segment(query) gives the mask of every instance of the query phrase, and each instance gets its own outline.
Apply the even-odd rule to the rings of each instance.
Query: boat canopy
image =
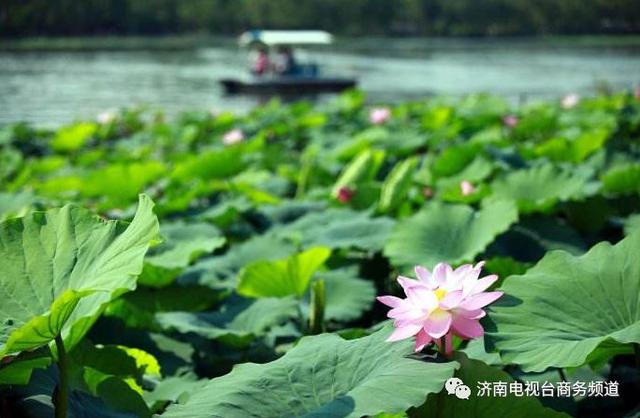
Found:
[[[269,46],[286,45],[312,45],[331,44],[333,37],[329,32],[317,30],[251,30],[243,33],[239,38],[239,42],[241,46],[248,46],[257,43],[261,43]]]

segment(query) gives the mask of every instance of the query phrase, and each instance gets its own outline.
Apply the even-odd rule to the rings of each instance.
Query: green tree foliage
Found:
[[[232,34],[251,28],[320,28],[347,35],[377,34],[382,35],[455,35],[459,36],[543,34],[550,33],[580,34],[585,33],[627,33],[640,31],[640,10],[636,0],[487,0],[480,2],[473,0],[325,0],[321,2],[309,0],[186,0],[87,0],[82,2],[70,0],[5,0],[0,5],[0,36],[47,35],[126,34],[158,34],[202,32]]]

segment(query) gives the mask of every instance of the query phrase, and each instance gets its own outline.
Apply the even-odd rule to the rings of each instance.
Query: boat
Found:
[[[219,80],[226,94],[286,95],[305,95],[340,92],[354,87],[358,84],[354,78],[340,77],[329,77],[321,75],[320,69],[317,63],[300,61],[296,59],[294,64],[284,73],[269,71],[259,75],[253,75],[243,78],[227,78]],[[333,36],[328,32],[316,30],[292,30],[288,31],[264,30],[254,30],[243,33],[239,38],[239,46],[254,50],[260,48],[268,54],[274,49],[286,50],[293,58],[292,47],[311,46],[328,45],[333,42]]]

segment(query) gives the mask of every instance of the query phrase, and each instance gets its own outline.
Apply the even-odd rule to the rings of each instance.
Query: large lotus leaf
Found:
[[[163,375],[173,375],[181,371],[192,369],[192,361],[195,350],[193,346],[190,344],[168,336],[162,333],[148,332],[143,330],[130,328],[124,325],[121,321],[111,318],[102,317],[96,325],[91,331],[88,337],[96,344],[109,345],[124,345],[138,348],[154,356],[161,365]]]
[[[80,191],[84,196],[104,198],[108,201],[104,205],[118,207],[127,206],[149,184],[166,172],[166,168],[162,162],[151,161],[127,163],[116,163],[94,171],[90,172],[85,180],[83,180]]]
[[[488,317],[487,342],[498,350],[505,361],[519,364],[525,371],[542,371],[549,367],[570,367],[582,365],[589,355],[605,342],[617,345],[640,342],[640,259],[637,252],[640,247],[640,234],[635,233],[614,246],[607,243],[599,243],[583,256],[575,257],[563,251],[551,251],[534,267],[522,276],[514,276],[507,279],[501,289],[507,294],[492,306]]]
[[[316,246],[325,246],[331,248],[358,248],[373,251],[377,251],[382,248],[389,235],[394,224],[394,220],[387,217],[371,217],[367,212],[360,212],[349,209],[333,208],[321,212],[311,213],[302,217],[293,223],[274,229],[274,234],[299,242],[305,247]]]
[[[34,200],[34,196],[27,192],[17,193],[0,193],[0,221],[1,221],[9,217],[13,217],[20,214],[32,204]]]
[[[0,183],[7,179],[19,168],[23,161],[23,157],[20,152],[10,147],[3,147],[1,143],[0,144]],[[0,143],[2,141],[0,138]]]
[[[53,150],[60,152],[68,152],[75,151],[81,148],[89,138],[94,135],[98,127],[95,123],[81,122],[61,128],[57,132],[51,141],[50,145]]]
[[[449,187],[452,185],[459,185],[461,181],[465,180],[474,183],[478,183],[484,180],[492,173],[494,166],[485,156],[477,156],[467,165],[460,171],[452,175],[445,177],[438,178],[438,188],[444,188]]]
[[[357,277],[357,269],[353,268],[344,268],[342,269],[324,272],[318,276],[325,281],[325,297],[326,301],[325,312],[325,319],[330,320],[346,321],[355,320],[361,316],[363,312],[369,309],[375,299],[376,291],[373,281],[364,280]]]
[[[322,202],[291,200],[285,200],[278,205],[265,205],[260,208],[260,212],[266,216],[272,224],[285,224],[290,223],[310,213],[320,212],[326,209],[326,203]]]
[[[573,200],[585,196],[585,186],[591,171],[586,168],[570,170],[559,170],[549,163],[531,168],[511,172],[493,182],[492,187],[493,195],[498,198],[513,199],[517,201],[520,212],[525,213],[550,210],[558,201],[566,201]]]
[[[640,193],[640,164],[626,164],[613,167],[603,174],[601,180],[603,184],[603,189],[606,194],[625,194]]]
[[[251,209],[252,205],[247,198],[243,196],[239,196],[231,199],[224,200],[214,206],[210,207],[198,215],[197,219],[209,221],[221,227],[226,227],[235,221],[241,214]]]
[[[445,389],[438,394],[429,395],[428,401],[416,411],[409,414],[413,418],[429,418],[434,416],[434,411],[438,411],[436,416],[440,418],[511,418],[515,416],[519,418],[570,418],[568,415],[543,406],[535,397],[507,395],[503,397],[485,393],[479,396],[480,382],[501,382],[507,385],[514,381],[508,374],[497,368],[489,366],[481,361],[470,359],[460,353],[455,357],[460,363],[460,367],[454,375],[472,390],[469,399],[458,399],[454,394],[449,395]]]
[[[224,341],[237,346],[247,345],[256,336],[262,335],[270,328],[298,315],[298,302],[293,298],[263,298],[255,300],[231,298],[232,300],[215,312],[168,312],[156,314],[156,318],[161,327],[165,330],[186,333],[193,333],[211,339],[216,339],[220,338]]]
[[[537,245],[547,250],[564,250],[576,255],[586,252],[587,246],[578,232],[574,230],[571,226],[562,220],[557,218],[544,216],[532,216],[524,219],[513,227],[514,230],[525,237],[536,242]]]
[[[59,382],[57,368],[52,367],[47,370],[35,370],[28,386],[16,387],[12,392],[13,400],[9,416],[16,416],[27,418],[54,418],[54,408],[52,396]],[[113,409],[102,400],[76,388],[71,388],[69,395],[68,418],[141,418],[140,414]],[[118,395],[116,390],[113,395]]]
[[[259,260],[271,260],[286,257],[295,251],[295,247],[290,243],[271,234],[265,234],[234,245],[223,255],[200,260],[186,270],[177,280],[179,284],[199,284],[209,286],[213,288],[232,289],[236,284],[232,278],[246,265]]]
[[[379,148],[392,152],[395,155],[403,155],[401,156],[412,154],[414,150],[426,144],[428,138],[422,133],[410,128],[399,127],[399,128],[394,127],[393,133],[386,129],[379,135],[373,135],[368,138],[362,138],[360,134],[354,139],[360,138],[364,141],[370,142],[370,145]]]
[[[142,396],[143,391],[140,385],[144,376],[156,379],[160,377],[160,367],[157,360],[150,354],[140,349],[114,345],[102,346],[94,346],[90,343],[86,342],[78,345],[71,353],[73,368],[78,377],[75,383],[79,388],[99,398],[115,410],[134,412],[137,416],[144,417],[150,416],[150,412]]]
[[[528,268],[532,267],[532,264],[524,262],[518,261],[510,257],[492,257],[494,258],[487,259],[484,268],[489,274],[495,274],[500,278],[500,282],[511,275],[524,274]]]
[[[117,345],[99,345],[95,346],[88,342],[79,344],[72,352],[71,356],[75,362],[87,368],[99,371],[104,374],[123,377],[142,378],[143,375],[160,377],[160,366],[157,359],[152,355],[140,349]],[[137,390],[142,390],[135,381],[130,385]]]
[[[105,303],[115,295],[134,288],[136,284],[136,277],[142,270],[143,258],[151,241],[158,234],[158,221],[152,211],[153,203],[147,196],[141,196],[138,210],[131,224],[103,220],[84,209],[71,205],[45,212],[35,212],[23,218],[12,219],[0,224],[0,289],[0,355],[34,348],[48,343],[61,333],[69,347],[78,341],[87,330]]]
[[[380,200],[378,206],[378,210],[384,213],[390,212],[404,202],[413,182],[413,178],[419,161],[416,157],[410,157],[403,161],[397,163],[387,176],[382,186],[380,194]]]
[[[384,158],[384,151],[367,149],[362,152],[348,165],[345,168],[333,187],[332,192],[332,196],[337,196],[339,190],[343,187],[355,187],[361,183],[373,180]]]
[[[393,343],[385,342],[391,331],[388,327],[368,337],[347,341],[333,334],[326,334],[304,338],[282,358],[264,365],[247,363],[237,366],[228,375],[212,380],[201,389],[194,392],[184,405],[171,405],[162,416],[170,418],[184,417],[193,418],[244,418],[260,411],[261,418],[305,417],[352,417],[371,416],[383,412],[398,413],[423,403],[427,395],[441,390],[445,380],[452,376],[457,363],[431,363],[408,357],[412,350],[412,343],[408,341]]]
[[[207,223],[198,223],[190,224],[180,221],[173,223],[163,224],[160,229],[164,242],[159,246],[151,248],[145,260],[145,267],[139,279],[139,283],[146,285],[160,287],[171,283],[189,264],[202,255],[210,252],[224,244],[225,240],[221,235],[217,227]]]
[[[104,312],[104,316],[118,318],[129,327],[134,328],[154,330],[158,329],[158,325],[155,320],[155,314],[159,312],[176,311],[202,311],[210,308],[220,301],[225,295],[204,286],[193,285],[187,286],[171,285],[162,288],[139,287],[134,291],[123,295],[115,300],[111,301]]]
[[[537,145],[533,149],[533,153],[539,157],[543,156],[555,161],[568,161],[576,163],[580,163],[593,153],[601,148],[609,137],[610,131],[606,129],[594,129],[580,134],[572,138],[558,137],[551,138]]]
[[[162,380],[155,386],[151,392],[145,392],[143,396],[148,405],[154,409],[155,405],[161,405],[165,402],[183,402],[187,400],[190,393],[197,391],[206,384],[207,380],[199,380],[195,374],[187,374],[183,375],[169,377]]]
[[[51,364],[52,360],[49,352],[43,352],[39,351],[22,353],[19,357],[13,358],[5,364],[0,364],[0,385],[24,385],[28,383],[34,370],[40,368],[46,368]]]
[[[625,235],[630,235],[635,232],[640,230],[640,214],[633,214],[626,219],[624,223],[624,229]]]
[[[240,172],[245,166],[243,155],[244,147],[230,147],[225,149],[205,151],[199,154],[191,156],[176,165],[171,175],[172,178],[179,181],[189,181],[195,177],[205,180],[224,178],[231,176]]]
[[[323,247],[313,247],[301,253],[295,254],[285,259],[270,261],[258,261],[247,266],[239,275],[237,290],[239,294],[251,297],[280,297],[292,295],[302,296],[305,292],[313,275],[325,262],[331,254],[330,249]]]
[[[497,235],[507,230],[511,224],[517,220],[517,212],[513,201],[493,201],[478,211],[474,211],[471,207],[464,205],[450,205],[434,202],[410,218],[400,222],[394,230],[385,247],[384,252],[391,259],[392,263],[398,266],[409,266],[418,264],[432,266],[439,262],[444,261],[455,264],[465,261],[470,261],[490,244]]]
[[[453,176],[464,171],[464,170],[474,166],[474,160],[478,154],[478,145],[464,145],[447,147],[440,153],[431,166],[431,172],[433,176],[437,178]]]

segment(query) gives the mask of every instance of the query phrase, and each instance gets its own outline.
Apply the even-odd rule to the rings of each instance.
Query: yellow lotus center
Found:
[[[437,289],[439,290],[435,290],[434,292],[436,296],[438,301],[442,300],[448,292],[446,290],[442,289]]]

